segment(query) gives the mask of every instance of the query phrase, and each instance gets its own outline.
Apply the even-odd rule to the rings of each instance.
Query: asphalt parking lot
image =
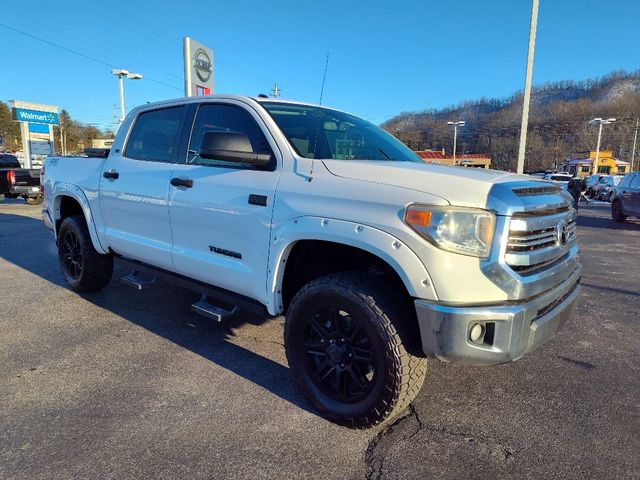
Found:
[[[217,479],[222,478],[408,479],[525,478],[640,479],[640,221],[613,224],[606,203],[581,207],[578,224],[584,270],[582,298],[573,317],[553,341],[514,364],[486,368],[457,366],[431,361],[425,387],[407,414],[388,427],[358,432],[335,426],[316,415],[292,385],[282,345],[282,319],[240,318],[232,324],[215,324],[188,311],[194,294],[162,283],[139,293],[119,283],[117,273],[108,289],[81,297],[66,289],[58,267],[53,239],[40,220],[40,208],[0,199],[0,479],[133,478]]]

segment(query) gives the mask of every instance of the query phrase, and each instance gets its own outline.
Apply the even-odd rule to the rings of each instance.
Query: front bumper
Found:
[[[557,331],[569,318],[575,307],[580,291],[580,278],[582,269],[579,265],[566,280],[554,289],[537,296],[525,302],[495,306],[463,307],[445,306],[423,300],[416,300],[415,303],[424,354],[444,361],[483,365],[504,363],[516,360],[551,339]],[[470,333],[473,326],[479,323],[483,326],[484,335],[479,342],[471,342]]]

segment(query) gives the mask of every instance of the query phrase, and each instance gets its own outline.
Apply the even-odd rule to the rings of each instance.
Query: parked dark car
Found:
[[[612,215],[612,219],[617,222],[624,222],[628,216],[632,216],[640,218],[640,172],[633,172],[624,176],[622,180],[614,189],[611,207]]]
[[[604,175],[590,175],[586,177],[585,178],[587,188],[586,193],[585,193],[587,197],[592,198],[594,197],[594,188],[596,185]]]
[[[7,198],[24,198],[28,204],[38,205],[42,203],[42,194],[40,190],[40,169],[23,169],[17,157],[13,155],[4,153],[0,153],[0,195],[4,195]]]
[[[601,178],[594,187],[594,196],[597,200],[601,200],[609,202],[611,201],[613,195],[613,191],[614,187],[618,185],[622,179],[624,175],[606,175]]]

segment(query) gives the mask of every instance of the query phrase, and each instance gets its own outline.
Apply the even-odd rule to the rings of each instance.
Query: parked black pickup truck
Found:
[[[23,169],[15,155],[0,153],[0,195],[4,195],[7,198],[24,198],[28,204],[35,205],[42,203],[42,194],[40,190],[40,169]]]

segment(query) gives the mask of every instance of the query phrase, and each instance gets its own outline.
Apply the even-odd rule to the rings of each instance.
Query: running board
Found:
[[[121,277],[121,282],[140,291],[140,290],[151,285],[155,282],[155,278],[147,279],[140,278],[137,270],[133,270],[125,276]]]
[[[196,313],[203,316],[216,321],[221,322],[234,316],[239,311],[239,307],[235,306],[230,310],[215,306],[209,303],[206,295],[202,295],[200,300],[191,305],[191,310]]]
[[[244,312],[248,312],[263,317],[269,317],[267,310],[260,302],[250,298],[191,278],[137,261],[117,256],[115,261],[122,267],[135,274],[123,277],[123,282],[139,290],[155,282],[156,278],[160,282],[168,282],[179,287],[188,289],[202,295],[206,295],[208,301],[219,305],[230,306],[235,306]],[[128,281],[133,277],[134,282]],[[152,281],[145,281],[148,277]]]

